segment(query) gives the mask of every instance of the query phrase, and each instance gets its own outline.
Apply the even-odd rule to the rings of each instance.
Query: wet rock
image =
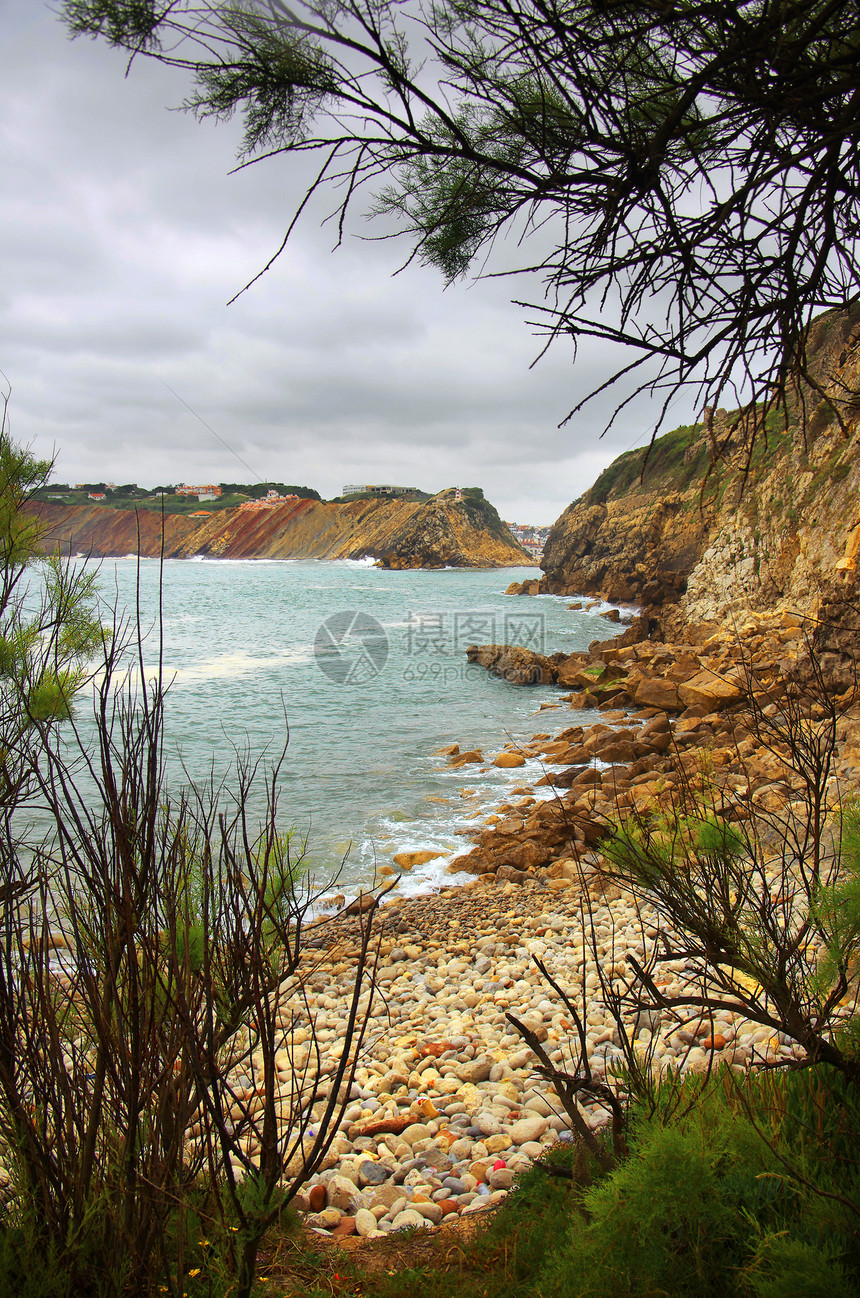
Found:
[[[415,850],[413,851],[403,851],[395,853],[392,859],[401,869],[409,870],[416,866],[425,864],[444,855],[444,852],[428,850]]]
[[[476,663],[512,684],[523,685],[550,684],[556,679],[556,673],[553,666],[545,656],[521,647],[504,645],[474,645],[467,648],[466,653],[469,662]]]

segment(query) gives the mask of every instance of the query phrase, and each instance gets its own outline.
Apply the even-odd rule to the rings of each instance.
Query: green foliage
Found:
[[[73,699],[85,679],[89,662],[105,643],[105,633],[97,616],[95,576],[58,555],[48,556],[43,552],[39,519],[26,508],[31,497],[46,481],[52,468],[50,462],[37,460],[13,442],[8,429],[8,406],[4,403],[0,425],[0,754],[0,805],[10,805],[23,791],[33,730],[70,718]]]
[[[707,445],[703,442],[694,456],[689,456],[691,445],[701,437],[703,424],[681,426],[657,438],[646,448],[625,452],[604,469],[583,499],[588,504],[603,504],[611,497],[618,498],[638,489],[652,490],[658,482],[666,488],[682,491],[701,479],[710,459]]]
[[[321,500],[320,492],[306,486],[288,485],[281,482],[270,481],[263,483],[253,483],[223,482],[219,484],[223,495],[235,495],[255,499],[262,499],[270,489],[281,495],[295,495],[302,498]],[[214,504],[218,502],[209,502]]]
[[[450,122],[439,123],[428,117],[424,125],[434,144],[429,156],[419,156],[400,167],[396,185],[384,186],[374,207],[374,215],[395,215],[420,235],[420,256],[422,261],[439,269],[448,283],[463,275],[493,230],[510,215],[515,203],[504,174],[478,160],[487,154],[499,160],[514,161],[520,151],[511,122],[501,117],[482,118],[476,109],[466,108]],[[467,158],[452,157],[465,145]]]
[[[725,1073],[704,1088],[696,1078],[684,1083],[684,1108],[671,1087],[664,1089],[656,1111],[635,1110],[631,1118],[630,1157],[581,1195],[585,1221],[577,1220],[568,1231],[567,1251],[557,1251],[547,1295],[589,1295],[622,1298],[669,1293],[694,1298],[729,1295],[786,1296],[796,1293],[848,1295],[859,1277],[852,1242],[860,1207],[856,1144],[851,1159],[832,1176],[828,1168],[831,1127],[845,1120],[844,1099],[850,1102],[848,1127],[855,1143],[860,1130],[860,1109],[838,1080],[816,1098],[811,1092],[821,1083],[807,1074],[801,1078],[753,1079],[741,1087]],[[823,1197],[835,1191],[844,1204]]]
[[[781,1235],[768,1235],[760,1244],[744,1275],[746,1292],[753,1298],[856,1298],[856,1287],[836,1255],[837,1249],[826,1241],[815,1246]]]
[[[63,12],[72,34],[86,34],[102,37],[114,46],[127,46],[131,44],[142,50],[159,49],[158,29],[163,22],[168,8],[157,0],[69,0]]]
[[[200,119],[229,120],[240,106],[244,108],[244,133],[242,153],[245,157],[265,148],[302,141],[307,122],[338,89],[338,80],[332,63],[316,44],[303,34],[285,32],[267,20],[265,14],[240,4],[223,5],[221,13],[226,31],[237,47],[237,56],[228,63],[203,65],[197,69],[197,90],[186,103]]]
[[[839,825],[841,870],[837,876],[819,885],[811,908],[812,914],[824,938],[824,948],[817,966],[815,984],[820,997],[826,996],[835,985],[847,994],[849,981],[857,978],[860,962],[860,801],[853,800],[843,804]],[[847,1050],[860,1055],[860,1015],[855,1005],[853,1014],[839,1024],[838,1034]]]

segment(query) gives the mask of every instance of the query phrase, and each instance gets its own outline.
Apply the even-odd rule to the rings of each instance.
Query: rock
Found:
[[[531,1141],[537,1141],[547,1129],[547,1119],[539,1115],[535,1115],[519,1119],[510,1129],[509,1133],[512,1144],[521,1145]]]
[[[474,764],[483,762],[483,757],[480,750],[471,750],[465,753],[460,753],[451,756],[448,760],[448,765],[455,767],[459,767],[466,764]]]
[[[453,1214],[455,1215],[459,1214],[460,1206],[457,1201],[451,1198],[444,1198],[437,1201],[439,1207],[442,1211],[442,1219]]]
[[[432,1058],[437,1059],[441,1056],[456,1049],[452,1042],[448,1041],[442,1041],[438,1042],[426,1042],[416,1048],[419,1058]]]
[[[487,1182],[492,1189],[509,1189],[515,1180],[516,1174],[513,1170],[506,1167],[496,1170],[492,1170],[488,1173]]]
[[[490,1074],[495,1062],[489,1055],[479,1055],[474,1060],[461,1065],[459,1075],[464,1082],[475,1084],[489,1080]]]
[[[678,686],[678,695],[682,703],[687,707],[697,705],[704,706],[713,711],[739,701],[744,697],[745,691],[741,682],[719,676],[715,672],[703,670]]]
[[[359,1192],[356,1184],[343,1175],[334,1175],[329,1180],[326,1187],[329,1207],[337,1209],[342,1212],[351,1213],[356,1206]]]
[[[378,1163],[371,1160],[366,1160],[360,1164],[358,1169],[359,1185],[363,1188],[369,1186],[378,1186],[384,1184],[388,1179],[390,1173],[384,1164]]]
[[[413,1122],[403,1130],[401,1134],[403,1141],[408,1145],[412,1146],[421,1140],[430,1139],[434,1133],[431,1130],[425,1123]]]
[[[498,882],[510,882],[516,884],[523,884],[528,877],[525,871],[520,870],[509,864],[502,864],[496,869],[495,876]]]
[[[521,754],[513,752],[502,752],[492,762],[493,765],[500,768],[515,768],[525,765],[525,759]]]
[[[434,1201],[413,1200],[414,1211],[418,1212],[424,1219],[434,1225],[438,1225],[444,1215],[444,1211],[439,1203]]]
[[[425,864],[444,855],[444,852],[428,850],[398,851],[393,857],[393,862],[402,869],[409,870],[416,866]]]
[[[362,914],[376,907],[377,899],[373,893],[361,893],[350,905],[345,908],[345,914],[350,915]]]
[[[419,1212],[411,1208],[406,1208],[397,1214],[392,1221],[392,1228],[396,1230],[410,1228],[429,1228],[434,1224]]]
[[[672,682],[658,677],[646,677],[638,682],[633,693],[634,702],[641,706],[657,707],[665,711],[680,711],[683,705],[680,700],[678,690]]]
[[[320,1228],[329,1231],[336,1229],[342,1219],[342,1214],[335,1208],[329,1207],[318,1213],[310,1214],[305,1218],[305,1224],[312,1228]]]
[[[487,853],[476,849],[475,851],[455,857],[447,868],[447,873],[454,874],[463,872],[478,875],[490,874],[495,872],[498,862]]]
[[[399,1185],[388,1183],[367,1193],[370,1209],[384,1208],[386,1212],[391,1210],[398,1201],[403,1198],[403,1191]]]
[[[470,1157],[473,1143],[470,1139],[464,1137],[455,1141],[449,1148],[449,1154],[454,1162],[460,1162]]]
[[[356,1137],[375,1137],[385,1134],[399,1135],[413,1123],[414,1119],[409,1115],[404,1115],[377,1120],[372,1120],[361,1125],[356,1133]]]
[[[483,1136],[494,1136],[499,1134],[502,1129],[502,1125],[500,1121],[494,1114],[487,1112],[481,1112],[476,1115],[474,1123]]]
[[[366,1237],[372,1232],[377,1230],[377,1218],[369,1209],[361,1208],[356,1212],[354,1221],[356,1234],[361,1237]]]
[[[474,645],[467,648],[466,653],[469,662],[477,663],[512,684],[522,685],[549,684],[556,680],[555,668],[545,656],[525,648],[505,645],[490,645],[478,646]]]
[[[334,1238],[348,1237],[356,1234],[356,1225],[355,1218],[351,1216],[343,1216],[332,1232]]]
[[[320,1213],[326,1205],[327,1201],[326,1187],[320,1184],[316,1184],[309,1189],[308,1196],[308,1201],[311,1212]]]

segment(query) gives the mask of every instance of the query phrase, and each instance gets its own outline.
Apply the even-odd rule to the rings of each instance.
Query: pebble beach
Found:
[[[615,686],[591,727],[536,737],[530,750],[547,754],[548,778],[560,791],[556,801],[538,801],[524,788],[519,802],[495,810],[474,832],[475,846],[451,866],[476,877],[426,897],[386,896],[376,915],[377,963],[360,1005],[367,1017],[367,1033],[339,1127],[321,1168],[297,1196],[307,1228],[336,1236],[377,1236],[406,1227],[434,1227],[483,1210],[504,1198],[518,1174],[557,1142],[571,1140],[570,1122],[532,1052],[506,1016],[510,1010],[534,1032],[554,1067],[575,1070],[577,1035],[570,1011],[536,966],[540,959],[583,1019],[591,1075],[611,1082],[622,1057],[614,1018],[604,1003],[604,988],[631,982],[628,955],[650,967],[655,984],[668,998],[701,988],[694,963],[660,956],[669,937],[648,897],[624,891],[604,873],[595,827],[610,805],[621,816],[669,803],[679,774],[699,769],[705,751],[728,817],[742,819],[775,805],[791,808],[799,790],[780,756],[748,746],[739,686],[711,645],[708,655],[684,649],[610,650]],[[707,1072],[723,1064],[739,1073],[792,1058],[799,1048],[780,1033],[728,1011],[708,1015],[654,1008],[627,1025],[637,1053],[656,1072]],[[303,1013],[322,1051],[318,1076],[334,1070],[346,1027],[361,917],[346,912],[321,921],[305,957],[301,994],[283,1006],[284,1046],[277,1063],[286,1094],[307,1057],[308,1031],[294,1028]],[[858,719],[852,712],[842,726],[834,777],[856,771]],[[768,649],[792,652],[798,636],[756,627],[758,662],[765,664]],[[594,1132],[611,1122],[606,1106],[585,1101],[580,1115]],[[784,884],[784,869],[775,861],[761,885],[775,890]],[[696,678],[697,702],[678,699],[679,681]],[[662,691],[664,707],[641,705],[634,691],[648,699]],[[247,1075],[237,1078],[253,1092],[253,1052]],[[656,658],[660,677],[641,669]],[[321,1097],[310,1117],[321,1117],[326,1100]],[[585,705],[580,693],[567,700],[573,708]],[[441,759],[457,762],[456,750]]]

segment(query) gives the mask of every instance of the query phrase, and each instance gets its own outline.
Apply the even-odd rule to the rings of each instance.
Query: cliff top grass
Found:
[[[725,441],[724,456],[712,470],[709,441],[704,422],[682,425],[658,438],[648,446],[623,453],[606,468],[579,501],[586,506],[598,505],[633,494],[650,494],[654,490],[703,493],[703,503],[719,504],[732,484],[743,488],[773,463],[790,442],[791,425],[787,429],[785,411],[781,406],[776,406],[766,414],[749,453],[744,449],[742,432],[738,432],[743,411],[721,412],[715,433],[718,446]]]

